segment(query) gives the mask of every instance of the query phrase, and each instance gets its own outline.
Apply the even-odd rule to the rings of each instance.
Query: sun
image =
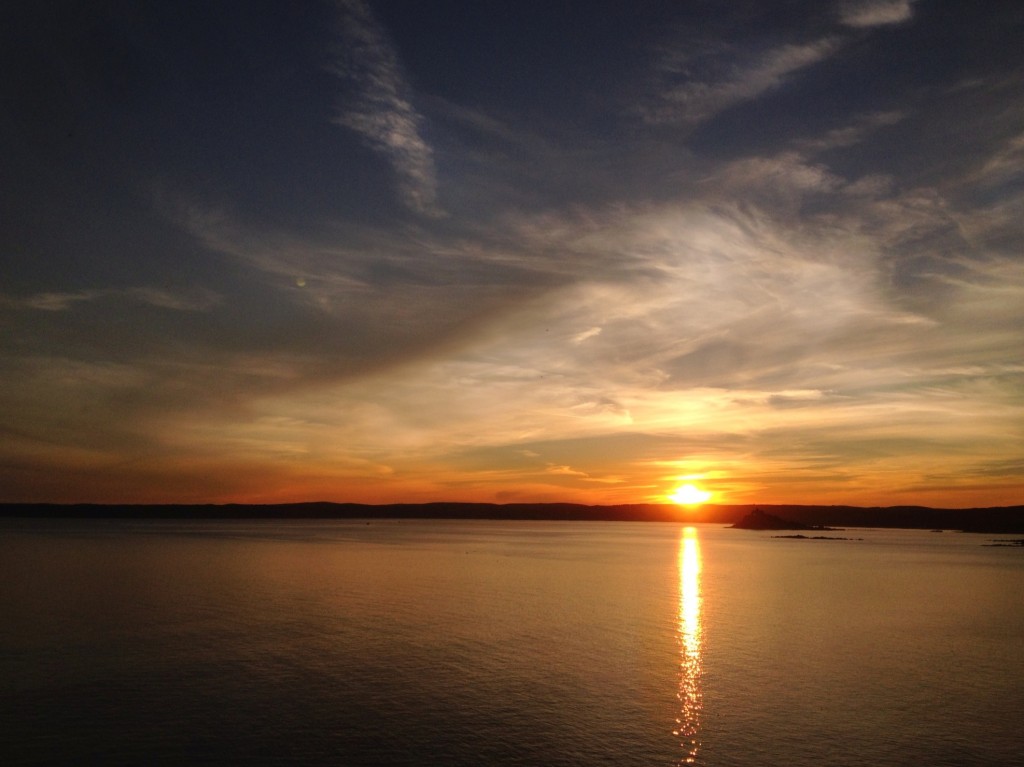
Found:
[[[685,506],[694,506],[702,504],[706,502],[712,497],[712,492],[704,490],[692,484],[688,483],[678,487],[675,491],[667,496],[674,503]]]

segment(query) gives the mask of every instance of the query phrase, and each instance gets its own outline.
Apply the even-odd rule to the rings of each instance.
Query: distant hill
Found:
[[[371,505],[347,503],[312,502],[308,503],[256,505],[224,504],[175,505],[27,504],[0,504],[0,518],[65,519],[187,519],[191,520],[264,519],[485,519],[510,520],[613,521],[706,522],[732,525],[756,509],[808,527],[872,527],[958,530],[989,533],[1024,533],[1024,506],[953,509],[940,509],[916,506],[872,507],[793,505],[707,505],[690,511],[673,505],[647,504],[600,506],[555,503],[539,504],[436,503]]]

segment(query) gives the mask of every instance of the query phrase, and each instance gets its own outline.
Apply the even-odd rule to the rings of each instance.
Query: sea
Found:
[[[851,529],[792,538],[707,524],[632,522],[387,520],[303,521],[118,521],[2,520],[0,524],[0,763],[7,765],[527,765],[584,767],[588,765],[815,765],[1024,765],[1024,548],[987,545],[1014,537],[911,530]]]

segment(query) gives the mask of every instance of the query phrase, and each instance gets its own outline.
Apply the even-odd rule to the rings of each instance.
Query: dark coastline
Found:
[[[793,505],[709,505],[692,510],[661,504],[598,506],[552,503],[522,504],[453,503],[449,502],[373,505],[346,503],[312,502],[308,503],[258,505],[238,504],[164,504],[142,505],[68,504],[0,504],[0,518],[57,519],[173,519],[192,520],[407,519],[465,519],[587,521],[634,521],[735,523],[756,508],[803,525],[837,527],[867,527],[946,530],[986,533],[1024,533],[1024,506],[952,509],[911,506],[875,507]]]

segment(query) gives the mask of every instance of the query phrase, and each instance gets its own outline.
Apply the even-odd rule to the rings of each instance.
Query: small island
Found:
[[[757,530],[771,530],[775,531],[788,530],[834,531],[841,528],[833,528],[822,525],[810,525],[792,521],[765,512],[756,507],[749,513],[730,527],[738,529]]]

